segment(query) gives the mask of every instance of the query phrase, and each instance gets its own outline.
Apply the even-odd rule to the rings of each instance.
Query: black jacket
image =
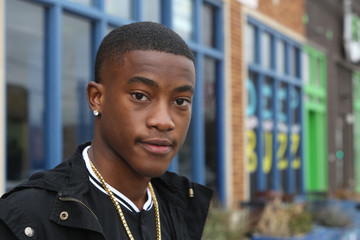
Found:
[[[68,160],[53,169],[35,174],[27,181],[2,196],[0,200],[0,239],[10,240],[15,239],[35,239],[48,240],[81,239],[93,240],[107,239],[92,207],[97,202],[87,196],[91,184],[82,155],[82,150],[86,147],[86,143],[78,148],[75,154]],[[212,191],[206,187],[193,183],[194,197],[190,199],[188,192],[190,183],[186,178],[167,172],[161,177],[152,179],[152,183],[157,193],[160,197],[159,203],[168,209],[170,216],[167,216],[176,231],[176,240],[194,240],[201,239],[202,233],[209,207]]]

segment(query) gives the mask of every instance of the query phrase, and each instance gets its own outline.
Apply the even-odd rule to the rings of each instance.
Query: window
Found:
[[[301,149],[302,123],[300,119],[302,109],[299,104],[302,87],[300,76],[299,54],[301,49],[301,45],[249,16],[246,28],[246,52],[249,76],[247,81],[248,103],[246,124],[247,128],[247,149],[248,169],[250,184],[250,195],[256,191],[271,190],[283,191],[291,194],[303,191],[302,187],[301,162]],[[257,57],[261,60],[257,62]]]
[[[186,40],[191,40],[193,37],[193,4],[192,0],[174,0],[173,3],[173,25],[174,31],[176,31],[180,36]]]
[[[277,53],[276,54],[277,67],[277,71],[281,76],[281,74],[285,74],[285,48],[286,46],[284,41],[280,40],[276,42],[277,46],[276,49]]]
[[[264,67],[264,68],[269,69],[271,68],[271,48],[272,50],[271,41],[271,37],[269,33],[263,32],[263,34],[261,36],[262,51],[261,58],[261,62]]]
[[[124,19],[131,19],[132,17],[132,1],[130,0],[106,0],[105,3],[105,11],[110,14],[117,17]]]
[[[210,47],[215,47],[215,34],[214,30],[215,18],[215,8],[208,4],[204,4],[203,7],[203,21],[202,19],[203,25],[203,35],[202,40],[203,38],[203,44]]]
[[[254,63],[256,62],[255,41],[255,29],[253,25],[249,24],[247,24],[246,27],[246,57],[247,63]]]
[[[44,36],[45,12],[43,8],[26,2],[14,0],[9,0],[7,3],[6,35],[7,47],[6,57],[7,105],[7,175],[10,185],[13,181],[17,182],[27,177],[34,171],[44,168],[44,98]]]
[[[310,83],[310,58],[309,53],[308,53],[304,51],[302,55],[302,62],[303,62],[302,66],[303,76],[303,80],[304,84],[306,84]]]
[[[196,92],[193,100],[192,119],[190,129],[185,143],[178,156],[178,162],[180,173],[190,176],[192,180],[213,187],[220,202],[224,201],[225,197],[224,148],[224,138],[223,134],[224,130],[223,122],[224,110],[224,93],[222,76],[223,68],[223,51],[222,28],[220,24],[222,16],[222,5],[221,1],[203,1],[202,5],[194,4],[196,1],[185,0],[177,0],[173,1],[174,16],[172,17],[174,29],[183,37],[188,41],[190,46],[201,46],[199,47],[192,47],[196,60],[197,73]],[[185,158],[191,156],[191,161]],[[198,16],[203,16],[200,20]]]
[[[216,131],[217,127],[216,120],[216,104],[217,100],[216,93],[216,75],[217,77],[216,69],[217,69],[215,60],[207,57],[204,60],[204,104],[205,126],[205,141],[206,177],[206,184],[211,187],[216,188],[217,179],[217,146],[217,140]]]
[[[79,143],[91,140],[91,114],[87,103],[86,92],[86,87],[91,78],[90,74],[91,74],[90,66],[91,60],[90,52],[91,48],[91,26],[89,22],[83,19],[69,15],[64,15],[63,19],[62,42],[63,55],[62,68],[62,101],[63,123],[63,156],[68,157],[72,155]]]
[[[157,22],[160,23],[161,21],[161,0],[145,0],[147,1],[143,1],[144,5],[143,8],[143,12],[144,20],[147,21]]]

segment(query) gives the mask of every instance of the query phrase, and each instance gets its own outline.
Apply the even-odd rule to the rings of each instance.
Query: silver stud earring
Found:
[[[98,110],[94,110],[93,112],[94,116],[98,116],[99,115],[99,111]]]

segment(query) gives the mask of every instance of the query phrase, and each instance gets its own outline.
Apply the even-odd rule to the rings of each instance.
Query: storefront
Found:
[[[300,43],[274,29],[254,18],[248,16],[246,28],[246,60],[248,72],[248,79],[246,83],[248,100],[246,113],[247,145],[246,153],[248,161],[247,168],[249,179],[250,196],[259,191],[273,190],[291,194],[298,194],[303,192],[303,147],[302,96],[303,92],[301,59],[302,47]]]

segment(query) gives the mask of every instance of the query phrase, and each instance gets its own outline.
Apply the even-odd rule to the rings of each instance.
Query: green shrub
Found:
[[[302,213],[297,213],[292,215],[289,222],[289,229],[292,235],[302,235],[302,234],[310,232],[312,229],[312,219],[311,214],[310,214],[306,212],[300,212]]]

